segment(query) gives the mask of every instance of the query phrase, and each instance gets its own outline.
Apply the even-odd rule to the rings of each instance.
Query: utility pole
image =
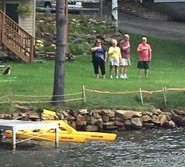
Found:
[[[112,13],[111,17],[112,15],[112,21],[113,25],[117,30],[118,26],[118,4],[117,0],[112,0]]]

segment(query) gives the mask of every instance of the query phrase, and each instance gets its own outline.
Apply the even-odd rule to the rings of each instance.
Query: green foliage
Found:
[[[32,8],[30,4],[25,2],[23,2],[19,4],[17,9],[17,13],[18,13],[20,17],[24,18],[29,17],[32,13]]]
[[[68,52],[69,52],[75,55],[80,55],[88,53],[90,48],[94,42],[95,38],[97,34],[101,34],[110,33],[111,25],[109,21],[103,21],[99,19],[90,17],[83,15],[69,15],[69,23],[68,34],[69,32],[68,41]],[[48,47],[48,43],[49,44],[55,44],[56,42],[56,30],[55,15],[47,13],[43,13],[45,14],[37,14],[37,19],[36,28],[37,26],[36,37],[39,39],[44,39],[44,45],[47,45],[40,49],[41,50],[53,52],[56,50],[52,47]]]

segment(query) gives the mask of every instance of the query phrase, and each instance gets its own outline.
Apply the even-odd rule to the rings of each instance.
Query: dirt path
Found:
[[[145,18],[139,17],[132,15],[125,14],[123,13],[119,13],[119,18],[120,26],[126,31],[138,34],[140,34],[157,38],[168,40],[173,40],[183,42],[185,43],[185,23],[179,22],[170,21],[160,20],[150,20]]]

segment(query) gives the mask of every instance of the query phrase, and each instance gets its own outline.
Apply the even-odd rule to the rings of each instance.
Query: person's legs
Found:
[[[124,79],[124,58],[122,58],[120,64],[120,78]]]
[[[100,66],[102,77],[105,78],[105,63],[103,59],[100,63]]]
[[[138,75],[140,79],[141,77],[141,75],[143,70],[142,69],[138,69]]]
[[[124,68],[122,64],[120,67],[120,78],[123,78],[123,74],[124,70],[123,68]]]
[[[96,76],[96,78],[99,78],[99,68],[98,70],[99,66],[97,61],[93,61],[94,72]]]
[[[148,78],[148,69],[145,69],[145,77]]]
[[[113,78],[112,75],[112,71],[113,67],[110,63],[110,68],[109,73],[111,80]]]
[[[115,70],[115,74],[117,80],[118,78],[118,66],[114,66]]]
[[[143,61],[138,61],[138,66],[137,64],[138,71],[138,75],[140,79],[141,77],[141,76],[145,69],[145,65]]]
[[[128,78],[127,75],[127,66],[124,66],[123,69],[123,74],[124,78]]]
[[[121,62],[122,68],[122,72],[121,70],[122,74],[121,72],[120,78],[126,79],[127,77],[128,79],[127,74],[127,68],[130,63],[129,61],[131,60],[124,58],[123,58]]]
[[[144,74],[146,78],[148,78],[149,66],[148,62],[146,60],[144,63]]]
[[[110,59],[110,63],[109,61],[110,64],[109,73],[111,80],[113,78],[112,73],[112,72],[114,65],[114,59]]]

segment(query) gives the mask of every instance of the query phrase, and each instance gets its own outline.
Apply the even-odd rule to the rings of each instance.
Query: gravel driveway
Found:
[[[153,20],[140,17],[132,15],[121,13],[119,13],[119,26],[120,26],[126,31],[138,34],[140,34],[157,38],[168,40],[172,40],[179,41],[185,43],[185,23],[183,22],[178,22],[162,20]]]

